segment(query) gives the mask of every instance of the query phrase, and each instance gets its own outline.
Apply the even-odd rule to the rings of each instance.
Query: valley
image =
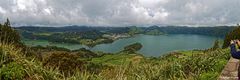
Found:
[[[230,58],[230,51],[228,48],[224,49],[221,48],[222,44],[226,44],[227,39],[220,37],[222,33],[216,33],[224,28],[215,27],[215,30],[207,35],[204,32],[200,33],[203,28],[195,29],[200,31],[192,33],[164,33],[158,34],[158,30],[152,32],[157,32],[157,34],[149,34],[148,30],[144,32],[142,29],[135,27],[129,31],[120,30],[123,32],[115,33],[115,28],[108,30],[100,27],[101,30],[95,30],[100,28],[94,28],[94,31],[70,31],[72,30],[65,31],[61,31],[61,29],[48,29],[37,27],[23,27],[11,28],[7,21],[5,25],[1,25],[1,34],[7,36],[0,36],[1,63],[0,70],[2,79],[52,79],[56,80],[61,79],[79,79],[83,80],[94,79],[98,79],[102,80],[107,79],[128,79],[130,80],[141,79],[198,79],[202,80],[209,79],[217,79],[225,65]],[[100,39],[111,39],[112,42],[94,44],[94,46],[89,46],[80,41],[86,39],[98,41]],[[234,27],[229,27],[229,30],[237,30],[240,28]],[[225,38],[232,38],[228,34]],[[230,33],[225,30],[223,33]],[[17,77],[7,77],[15,75]],[[65,29],[69,27],[61,27]],[[123,30],[127,28],[119,28]],[[84,27],[87,29],[91,27]],[[209,27],[209,30],[213,29]],[[39,28],[41,29],[34,29]]]

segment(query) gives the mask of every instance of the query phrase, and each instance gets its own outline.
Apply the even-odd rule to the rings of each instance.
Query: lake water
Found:
[[[82,48],[87,48],[93,51],[111,52],[112,53],[117,52],[123,50],[123,47],[137,42],[141,43],[143,46],[143,47],[139,52],[146,56],[160,56],[160,55],[175,51],[180,50],[185,50],[202,49],[206,49],[212,47],[213,44],[216,39],[220,39],[216,37],[197,35],[193,35],[179,34],[175,34],[173,35],[161,35],[157,36],[145,35],[136,35],[135,37],[122,39],[117,40],[112,43],[108,44],[101,44],[96,46],[92,48],[88,48],[87,46],[75,44],[62,44],[50,43],[46,41],[35,41],[25,40],[24,43],[31,46],[41,45],[44,46],[48,45],[62,47],[67,48],[72,50]]]

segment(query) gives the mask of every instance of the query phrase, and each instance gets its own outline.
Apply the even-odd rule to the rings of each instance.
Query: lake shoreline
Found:
[[[112,43],[100,44],[93,47],[92,48],[84,45],[74,44],[66,44],[50,43],[47,41],[25,41],[25,44],[32,46],[40,45],[45,46],[49,45],[50,46],[56,46],[66,48],[72,50],[76,50],[81,48],[85,48],[88,49],[92,51],[98,51],[108,53],[115,53],[122,50],[124,46],[128,45],[135,42],[139,42],[143,44],[143,49],[137,52],[144,54],[142,55],[147,56],[160,56],[164,54],[166,54],[177,51],[188,50],[201,49],[205,49],[210,48],[215,40],[220,38],[210,37],[211,36],[193,35],[173,34],[157,35],[159,36],[154,35],[150,35],[138,34],[140,35],[135,35],[130,37],[124,38],[120,38],[116,40]],[[192,38],[192,42],[187,42],[185,41],[189,39],[190,41]],[[198,42],[196,43],[191,43],[193,42]],[[178,46],[175,45],[180,45]]]

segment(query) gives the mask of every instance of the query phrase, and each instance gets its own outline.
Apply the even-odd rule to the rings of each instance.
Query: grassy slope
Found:
[[[119,65],[129,64],[129,63],[138,61],[138,60],[143,58],[143,57],[137,54],[124,54],[118,53],[120,54],[113,54],[105,55],[101,57],[95,58],[93,58],[91,62],[99,64],[112,65],[110,66]]]
[[[17,48],[13,45],[8,45],[0,43],[0,74],[1,72],[0,76],[1,80],[17,80],[28,79],[33,80],[50,79],[57,79],[57,78],[62,76],[58,71],[51,68],[43,68],[41,62],[38,61],[33,58],[27,57],[26,58],[20,48]]]
[[[106,75],[102,77],[109,79],[116,79],[120,78],[116,76],[121,75],[120,79],[121,78],[128,79],[177,79],[197,79],[206,80],[206,79],[210,80],[214,80],[218,77],[228,60],[230,56],[228,55],[230,54],[228,49],[218,49],[214,51],[181,51],[161,57],[162,58],[144,58],[142,57],[138,58],[138,62],[134,64],[135,60],[133,59],[140,55],[119,54],[113,55],[106,55],[102,57],[92,59],[93,62],[100,63],[108,65],[118,65],[118,68],[113,69],[113,70],[102,72],[102,74],[107,73],[109,73]],[[123,72],[125,73],[114,73],[115,71]]]
[[[229,58],[229,50],[227,49],[217,49],[219,50],[211,51],[181,51],[174,54],[170,54],[162,57],[160,58],[138,58],[142,61],[139,63],[129,63],[130,60],[130,62],[134,62],[132,58],[133,58],[138,55],[125,55],[121,54],[113,55],[109,55],[101,57],[102,58],[93,59],[94,62],[100,62],[105,64],[114,65],[119,65],[118,63],[125,64],[121,62],[119,61],[124,60],[126,60],[126,64],[129,64],[124,67],[120,68],[124,70],[122,74],[122,78],[133,79],[201,79],[203,80],[208,79],[213,80],[217,79],[218,76],[224,67],[224,66],[227,62]],[[113,76],[117,76],[113,74],[108,74],[108,76],[104,76],[104,77]],[[117,69],[113,70],[116,71],[119,69],[115,70]]]
[[[127,80],[144,79],[142,80],[149,79],[151,80],[156,79],[203,79],[201,80],[209,79],[213,80],[217,78],[229,58],[229,49],[220,49],[213,51],[181,51],[177,53],[173,54],[166,55],[159,58],[146,58],[141,56],[137,54],[127,54],[123,53],[101,56],[103,57],[92,58],[91,61],[97,64],[101,64],[105,65],[112,66],[111,68],[102,69],[100,73],[90,73],[86,71],[80,71],[76,70],[74,74],[70,76],[64,76],[60,71],[56,69],[52,69],[51,67],[43,67],[41,62],[30,57],[25,57],[21,50],[13,47],[15,46],[0,44],[1,56],[1,64],[0,73],[1,71],[0,77],[8,78],[13,79],[56,79],[83,80],[94,79],[105,80],[114,79],[112,80],[121,79],[129,79]],[[4,61],[8,60],[9,56],[12,61],[8,63],[4,63]]]

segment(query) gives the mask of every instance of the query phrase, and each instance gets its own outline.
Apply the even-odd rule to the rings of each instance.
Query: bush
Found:
[[[76,55],[82,58],[91,58],[98,57],[98,54],[95,53],[91,51],[84,48],[82,48],[77,50],[71,51],[77,54]]]
[[[11,63],[4,65],[0,68],[0,71],[1,75],[0,73],[1,80],[22,80],[26,74],[25,70],[24,72],[24,67],[22,65],[15,62],[11,62]]]
[[[67,51],[68,52],[72,50],[70,50],[62,47],[52,46],[48,46],[44,47],[39,45],[37,46],[31,47],[32,50],[38,50],[51,51]]]
[[[54,52],[50,53],[50,56],[49,56],[45,58],[44,57],[43,64],[43,65],[49,67],[53,67],[57,68],[62,72],[66,74],[71,73],[71,74],[77,69],[81,69],[79,70],[83,69],[83,67],[86,62],[79,60],[79,57],[73,54],[72,54],[65,52]]]

